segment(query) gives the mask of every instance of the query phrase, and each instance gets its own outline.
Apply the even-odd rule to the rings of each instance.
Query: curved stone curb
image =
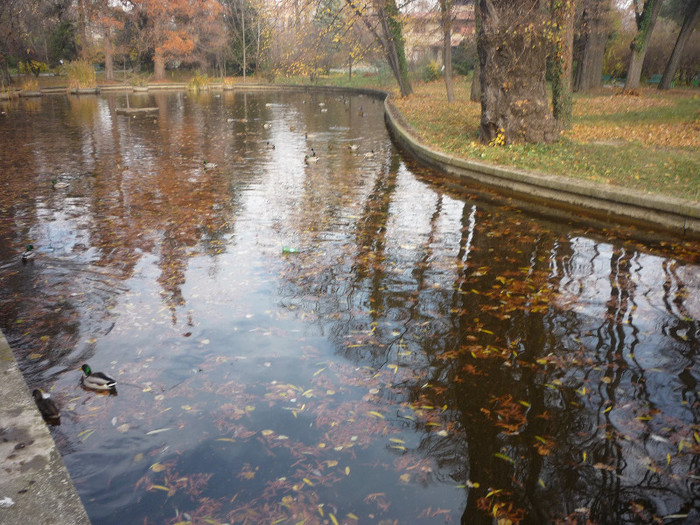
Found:
[[[453,176],[474,181],[487,186],[507,190],[520,197],[540,199],[560,208],[580,208],[596,217],[617,222],[629,222],[655,229],[662,229],[684,237],[700,238],[700,203],[666,196],[652,195],[608,185],[594,183],[548,174],[498,166],[459,158],[439,152],[421,143],[402,121],[400,114],[387,97],[385,101],[385,111],[386,121],[396,141],[419,159]]]
[[[0,523],[7,525],[43,524],[47,525],[62,524],[89,525],[90,521],[49,431],[30,394],[25,381],[4,335],[0,332],[0,432],[0,465],[2,472],[0,479],[0,501],[5,502],[0,507]]]

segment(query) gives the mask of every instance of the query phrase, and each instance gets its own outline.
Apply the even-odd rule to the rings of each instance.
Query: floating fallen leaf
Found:
[[[151,485],[150,489],[154,489],[163,491],[167,492],[171,492],[169,488],[162,485]]]
[[[163,465],[159,463],[155,463],[149,468],[155,472],[160,472],[166,469],[167,468]]]
[[[514,464],[515,462],[513,459],[506,455],[501,453],[495,453],[494,456],[505,461],[509,462]]]
[[[158,429],[147,432],[146,435],[153,435],[157,434],[171,430],[171,428],[160,428],[162,429]]]
[[[385,416],[378,412],[374,411],[370,411],[369,414],[378,418],[385,419]]]

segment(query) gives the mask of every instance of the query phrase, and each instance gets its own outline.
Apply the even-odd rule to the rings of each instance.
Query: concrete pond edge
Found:
[[[5,336],[0,331],[0,397],[3,401],[0,405],[0,463],[2,470],[0,477],[0,522],[4,525],[47,525],[62,524],[89,525],[90,521],[54,441],[28,389],[27,384]]]

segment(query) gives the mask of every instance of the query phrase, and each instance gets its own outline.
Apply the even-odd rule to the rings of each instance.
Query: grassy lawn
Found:
[[[414,83],[415,95],[394,101],[423,142],[438,149],[457,156],[632,188],[646,192],[664,194],[692,200],[700,200],[700,90],[682,90],[660,92],[653,88],[643,88],[638,96],[622,96],[619,89],[605,89],[594,95],[576,95],[574,99],[572,127],[564,132],[557,143],[548,145],[516,145],[497,147],[480,144],[478,140],[480,105],[469,100],[469,82],[458,78],[455,88],[456,100],[450,104],[446,101],[444,82]]]

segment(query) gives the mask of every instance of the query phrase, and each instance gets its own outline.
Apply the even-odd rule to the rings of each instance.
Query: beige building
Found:
[[[409,62],[418,63],[431,60],[441,64],[442,60],[443,35],[440,23],[440,14],[438,8],[412,12],[406,15],[405,29],[404,34],[406,56]],[[475,33],[474,3],[470,1],[465,4],[455,5],[453,9],[453,19],[451,43],[453,50],[466,38]]]

